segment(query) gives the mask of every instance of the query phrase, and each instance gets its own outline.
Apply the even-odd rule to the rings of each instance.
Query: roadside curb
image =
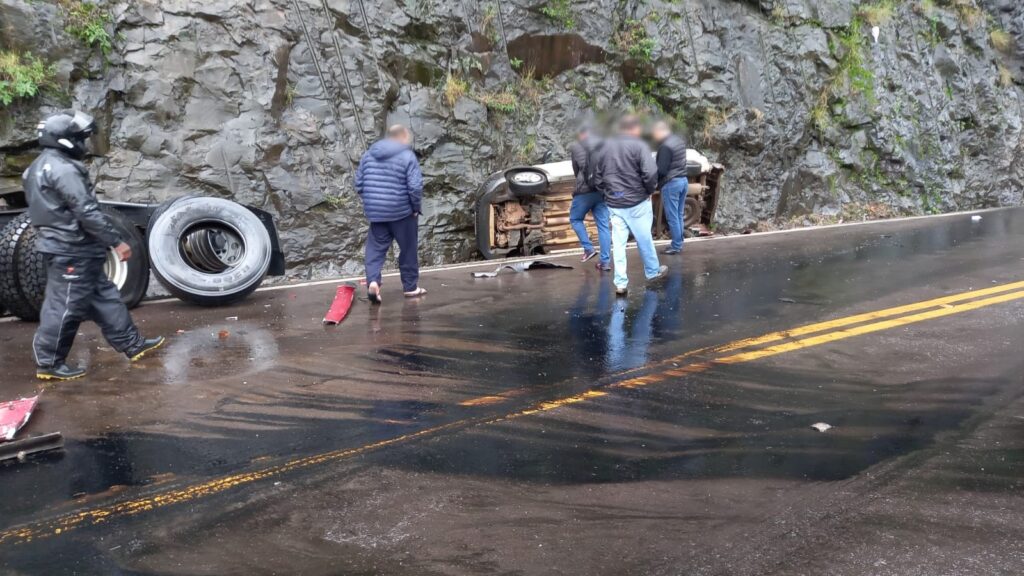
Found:
[[[756,238],[775,235],[809,233],[848,227],[879,226],[931,219],[943,219],[968,216],[1015,209],[1017,207],[998,207],[992,208],[946,213],[935,215],[916,216],[888,219],[872,220],[817,226],[802,227],[771,231],[687,239],[686,244]],[[552,260],[583,253],[581,249],[559,250],[542,256],[477,261],[426,267],[421,269],[421,276],[434,273],[467,270],[484,267],[492,268],[499,262],[507,264],[519,262]],[[364,277],[360,275],[273,285],[259,288],[256,292],[265,292],[322,286],[348,282],[358,283]],[[175,298],[162,298],[143,302],[146,306],[180,301]],[[391,271],[382,275],[386,278],[399,278],[399,271]],[[655,242],[658,247],[670,244],[669,239]],[[15,317],[0,318],[0,323],[15,321]],[[629,243],[628,250],[635,250],[635,243]]]

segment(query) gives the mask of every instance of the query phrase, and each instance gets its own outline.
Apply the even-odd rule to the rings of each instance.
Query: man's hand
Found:
[[[122,242],[115,246],[114,250],[117,255],[122,262],[129,260],[132,256],[132,252],[131,247],[126,243]]]

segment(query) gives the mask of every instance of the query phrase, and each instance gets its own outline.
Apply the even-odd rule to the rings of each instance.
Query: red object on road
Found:
[[[0,403],[0,442],[13,440],[15,435],[28,421],[39,400],[38,396]]]
[[[343,285],[338,287],[333,303],[324,318],[323,323],[327,325],[335,325],[341,322],[347,315],[351,307],[355,293],[355,287],[351,285]]]

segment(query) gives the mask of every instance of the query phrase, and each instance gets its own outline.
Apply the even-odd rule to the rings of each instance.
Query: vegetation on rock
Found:
[[[59,0],[59,4],[65,13],[65,30],[71,35],[77,38],[88,46],[99,48],[104,55],[108,55],[113,47],[113,39],[107,28],[112,22],[111,16],[101,5],[77,0]]]
[[[1014,44],[1013,36],[1001,29],[995,29],[990,32],[990,40],[994,48],[1002,53],[1009,54],[1013,52]]]
[[[444,98],[449,107],[454,107],[455,103],[469,91],[469,85],[465,80],[449,71],[446,76],[445,82],[443,88]]]
[[[857,96],[864,97],[870,104],[875,102],[874,86],[875,74],[865,65],[863,50],[867,38],[862,29],[862,20],[854,19],[848,27],[832,32],[829,45],[830,52],[838,64],[819,95],[811,114],[812,123],[820,130],[824,130],[831,125],[833,105],[845,99]]]
[[[626,19],[615,37],[615,45],[633,59],[649,63],[653,58],[653,53],[657,45],[657,41],[649,35],[642,21],[634,19]]]
[[[571,0],[549,0],[548,3],[541,7],[540,12],[552,22],[566,29],[571,29],[575,27],[576,23],[571,11]]]
[[[37,95],[42,88],[52,84],[54,77],[54,70],[52,66],[29,53],[21,54],[16,52],[2,51],[0,55],[0,105],[7,107],[19,99],[30,99]]]

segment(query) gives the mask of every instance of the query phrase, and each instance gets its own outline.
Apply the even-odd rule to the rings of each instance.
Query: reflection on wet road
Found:
[[[189,530],[225,525],[225,506],[236,499],[271,498],[268,509],[246,507],[234,522],[275,533],[285,517],[303,516],[316,532],[318,515],[274,486],[300,481],[330,509],[358,510],[362,505],[328,486],[337,472],[352,479],[383,474],[395,483],[374,519],[385,519],[420,489],[458,509],[415,517],[485,531],[520,546],[515,526],[449,493],[455,486],[488,502],[522,506],[501,514],[517,518],[535,505],[508,487],[525,484],[574,502],[588,486],[614,485],[637,506],[696,506],[660,499],[698,489],[734,502],[698,505],[714,528],[685,538],[720,547],[730,533],[770,517],[775,506],[804,510],[799,494],[823,482],[857,482],[861,475],[907,454],[924,453],[944,434],[973,426],[1021,393],[1020,321],[1024,311],[1024,211],[988,212],[980,223],[960,217],[691,244],[666,281],[617,300],[609,282],[589,268],[473,280],[465,270],[426,275],[440,287],[421,303],[392,303],[379,310],[358,310],[336,331],[316,324],[332,286],[264,292],[245,305],[214,313],[173,305],[145,306],[139,314],[154,329],[176,332],[166,353],[137,370],[113,361],[90,332],[77,352],[94,370],[82,386],[52,389],[34,430],[62,426],[71,440],[65,455],[0,469],[0,481],[14,497],[0,501],[0,544],[15,567],[94,571],[111,565],[157,570],[176,548],[194,540]],[[413,539],[388,538],[390,552],[361,548],[331,527],[327,540],[353,557],[341,564],[310,559],[304,570],[319,573],[357,572],[373,565],[382,573],[478,572],[488,566],[536,574],[545,563],[535,552],[505,556],[469,535],[443,537],[402,520]],[[103,534],[116,540],[125,529],[151,539],[146,551],[94,551],[84,565],[71,557]],[[29,326],[7,325],[0,369],[25,381],[31,367],[16,354]],[[590,571],[572,561],[587,550],[563,548],[564,573],[618,573],[642,560],[627,553]],[[664,535],[655,514],[607,512],[608,521]],[[551,526],[571,525],[574,512],[549,510]],[[678,545],[660,553],[693,561],[701,555]],[[184,502],[210,502],[195,520],[189,520]],[[286,530],[274,546],[286,558],[293,546]],[[419,559],[408,570],[390,561],[409,554]],[[456,548],[480,554],[458,561],[447,554]],[[825,435],[809,427],[819,420],[836,427]],[[577,536],[581,541],[605,533],[596,527]],[[169,520],[181,529],[154,530]],[[647,561],[641,573],[662,573]]]

